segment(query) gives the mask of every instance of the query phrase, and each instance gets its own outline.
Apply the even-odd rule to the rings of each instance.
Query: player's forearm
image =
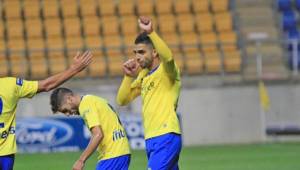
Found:
[[[171,50],[169,48],[163,40],[153,31],[148,35],[153,43],[153,44],[159,55],[159,56],[165,67],[164,67],[170,78],[174,80],[176,77],[177,71],[174,59],[173,59]]]
[[[38,92],[46,92],[51,90],[59,86],[78,73],[81,70],[78,70],[74,68],[70,68],[62,72],[55,75],[51,76],[46,79],[39,81],[38,86]]]
[[[103,135],[99,134],[100,135],[93,135],[91,138],[89,143],[87,147],[81,155],[79,159],[81,161],[85,162],[92,154],[97,148],[102,140],[103,139]]]
[[[117,102],[118,104],[123,106],[124,105],[128,104],[130,102],[131,88],[131,84],[133,80],[133,78],[128,76],[124,76],[123,80],[120,87],[118,91],[117,98]]]
[[[160,38],[156,32],[152,31],[148,36],[149,36],[154,46],[158,53],[160,58],[163,62],[167,62],[171,60],[172,60],[172,53],[171,51],[165,42]]]

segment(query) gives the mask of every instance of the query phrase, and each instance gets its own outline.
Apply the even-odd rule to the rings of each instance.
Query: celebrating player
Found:
[[[90,52],[86,52],[83,54],[78,53],[74,58],[72,65],[66,70],[62,72],[52,76],[40,81],[30,81],[24,80],[20,78],[8,77],[0,78],[0,170],[13,170],[14,160],[15,154],[17,150],[16,143],[16,138],[15,134],[16,124],[15,120],[16,114],[16,109],[19,99],[24,98],[31,98],[38,93],[42,92],[46,92],[51,90],[57,87],[81,71],[88,66],[92,59],[92,55]]]
[[[128,170],[129,165],[130,161],[130,151],[127,137],[124,129],[119,119],[117,113],[113,109],[107,102],[107,101],[99,97],[91,95],[80,96],[74,93],[70,90],[65,88],[59,88],[54,90],[51,96],[51,103],[52,109],[54,113],[58,112],[58,111],[68,116],[73,115],[80,115],[84,119],[85,123],[91,132],[91,138],[89,143],[87,147],[73,166],[73,170],[82,170],[84,166],[85,162],[96,149],[98,150],[99,154],[98,158],[99,162],[96,168],[98,170]]]
[[[145,133],[146,145],[146,149],[148,160],[148,168],[152,170],[174,170],[178,169],[178,162],[182,144],[181,141],[181,132],[178,118],[176,114],[177,103],[181,86],[180,73],[178,68],[175,63],[170,50],[161,38],[153,31],[152,22],[149,18],[144,17],[140,17],[139,21],[139,26],[144,32],[136,37],[134,50],[135,58],[129,60],[123,64],[123,68],[125,75],[118,92],[117,101],[119,105],[126,105],[139,95],[142,95],[143,105],[143,112],[142,110]]]

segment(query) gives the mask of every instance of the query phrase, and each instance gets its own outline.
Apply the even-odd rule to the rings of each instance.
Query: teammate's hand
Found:
[[[83,170],[84,164],[85,163],[81,160],[77,160],[74,164],[73,166],[73,170]]]
[[[124,63],[123,66],[123,70],[125,74],[126,75],[132,77],[136,77],[138,73],[139,68],[139,64],[135,61],[137,60],[131,59],[130,59]]]
[[[76,55],[73,59],[73,61],[70,67],[70,68],[75,70],[79,72],[86,68],[92,61],[92,53],[89,51],[87,51],[82,54],[79,52],[78,51]]]
[[[153,31],[153,28],[151,19],[147,17],[141,16],[138,21],[140,29],[141,29],[149,34]]]

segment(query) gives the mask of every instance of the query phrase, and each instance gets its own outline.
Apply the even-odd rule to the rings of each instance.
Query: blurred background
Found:
[[[172,50],[174,58],[182,73],[182,89],[179,102],[178,112],[182,126],[184,147],[191,148],[199,152],[187,154],[196,156],[191,160],[183,153],[183,162],[192,161],[191,167],[183,163],[184,169],[200,169],[198,165],[201,160],[202,145],[226,144],[275,143],[289,141],[300,142],[300,105],[296,102],[300,101],[299,71],[300,65],[299,22],[300,0],[104,0],[0,0],[0,76],[14,76],[30,79],[41,79],[66,69],[77,51],[91,50],[94,55],[94,61],[88,68],[64,85],[81,94],[94,94],[106,98],[119,112],[131,141],[131,147],[138,149],[144,148],[143,131],[140,118],[141,104],[140,99],[125,107],[120,107],[115,103],[116,94],[122,78],[122,63],[133,56],[132,49],[135,38],[140,31],[137,24],[138,16],[148,16],[152,19],[155,29]],[[86,146],[89,136],[80,119],[66,119],[52,115],[49,104],[49,93],[37,95],[33,100],[23,100],[18,104],[17,123],[21,130],[17,131],[19,151],[26,152],[78,151]],[[300,154],[299,144],[294,144],[290,152]],[[283,164],[296,165],[289,169],[300,168],[296,162]],[[253,161],[253,168],[258,169]],[[240,165],[242,169],[249,166]],[[275,165],[271,170],[281,166]],[[80,143],[73,142],[77,138]],[[279,169],[287,169],[283,166]],[[263,166],[262,169],[269,169]]]

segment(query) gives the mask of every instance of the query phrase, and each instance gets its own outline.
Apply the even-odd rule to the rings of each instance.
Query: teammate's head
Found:
[[[78,96],[73,93],[70,89],[64,88],[56,88],[52,93],[50,98],[50,102],[53,113],[61,112],[62,113],[68,116],[73,115],[77,115],[79,114],[78,109],[80,101],[80,99],[78,102]]]
[[[146,32],[142,32],[144,33],[139,34],[136,39],[135,42],[134,50],[133,50],[135,54],[135,57],[137,61],[142,68],[151,68],[154,60],[158,59],[158,55],[155,49],[151,40],[148,36]]]

